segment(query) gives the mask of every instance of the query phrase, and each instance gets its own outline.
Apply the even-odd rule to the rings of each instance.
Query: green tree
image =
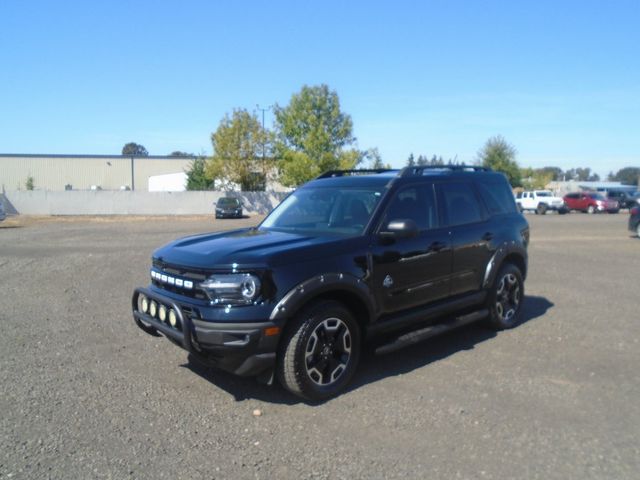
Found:
[[[270,132],[262,128],[261,124],[256,116],[245,109],[235,109],[230,117],[227,113],[221,121],[217,129],[211,136],[213,148],[213,159],[207,163],[205,170],[208,178],[239,184],[243,191],[251,191],[264,188],[265,179],[270,172],[271,145],[272,141]],[[263,147],[264,145],[266,154],[263,159]]]
[[[366,159],[368,162],[368,168],[373,169],[389,169],[392,167],[388,164],[384,163],[380,154],[377,148],[372,148],[362,153],[363,159]]]
[[[178,157],[191,157],[195,156],[191,153],[187,153],[182,151],[174,151],[170,153],[169,156]]]
[[[407,160],[406,165],[408,167],[414,167],[416,164],[415,159],[413,153],[410,153],[410,154]]]
[[[571,168],[564,173],[566,180],[589,181],[599,181],[600,179],[599,175],[595,173],[592,173],[590,168]]]
[[[206,174],[206,159],[202,156],[192,161],[188,168],[184,171],[187,175],[187,181],[186,188],[191,191],[196,190],[206,190],[210,189],[213,183],[213,179]]]
[[[640,185],[640,167],[625,167],[618,171],[613,177],[613,181],[618,181],[626,185]]]
[[[33,191],[35,186],[34,181],[34,177],[30,175],[29,175],[26,180],[25,185],[26,190]]]
[[[522,185],[525,190],[529,190],[544,189],[548,183],[554,179],[554,172],[550,171],[545,168],[539,169],[534,169],[529,167],[521,169],[520,174],[521,172]]]
[[[282,184],[289,186],[295,186],[310,180],[325,171],[339,169],[352,169],[363,159],[360,151],[347,148],[356,142],[352,133],[353,127],[351,117],[341,111],[338,95],[325,84],[317,86],[304,86],[299,93],[294,94],[286,107],[274,106],[274,112],[277,131],[276,152],[278,157]]]
[[[129,156],[148,156],[149,154],[146,148],[142,145],[138,144],[134,142],[129,142],[123,146],[122,151],[122,155]]]
[[[506,175],[512,187],[521,186],[521,175],[519,167],[515,159],[516,155],[516,149],[501,136],[496,136],[489,139],[478,153],[478,160],[481,165],[503,173]]]
[[[558,167],[550,166],[546,166],[539,170],[551,176],[551,181],[559,181],[563,180],[563,177],[564,173],[562,169]]]

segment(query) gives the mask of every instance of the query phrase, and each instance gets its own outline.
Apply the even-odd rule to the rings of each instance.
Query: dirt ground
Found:
[[[350,390],[337,398],[316,406],[301,402],[281,389],[190,365],[186,353],[164,339],[147,336],[134,325],[129,308],[134,287],[147,284],[151,251],[178,236],[257,224],[259,217],[236,220],[214,220],[210,217],[12,217],[0,224],[0,412],[0,478],[53,479],[80,478],[264,478],[321,479],[350,478],[637,479],[640,466],[640,324],[636,283],[640,269],[640,240],[626,232],[627,213],[615,215],[526,215],[531,224],[530,271],[526,284],[525,321],[517,328],[496,334],[477,324],[387,356],[365,355]]]

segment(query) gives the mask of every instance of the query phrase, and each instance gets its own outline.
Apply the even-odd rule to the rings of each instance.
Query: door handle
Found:
[[[482,236],[482,240],[486,241],[490,241],[494,238],[494,234],[491,232],[487,232]]]
[[[443,250],[446,246],[446,244],[442,242],[436,241],[435,240],[428,248],[428,252],[437,252]]]

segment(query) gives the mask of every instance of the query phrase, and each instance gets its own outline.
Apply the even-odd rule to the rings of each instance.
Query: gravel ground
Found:
[[[11,219],[0,224],[0,383],[0,478],[267,478],[408,478],[637,479],[640,468],[640,329],[636,283],[640,264],[640,242],[626,231],[627,215],[527,215],[533,229],[524,323],[517,328],[496,334],[474,325],[387,356],[365,355],[351,389],[337,398],[317,406],[302,403],[278,387],[266,387],[253,381],[191,366],[186,353],[164,339],[147,336],[132,323],[129,298],[135,286],[147,284],[151,250],[177,236],[256,223],[257,219],[214,221],[210,218]]]

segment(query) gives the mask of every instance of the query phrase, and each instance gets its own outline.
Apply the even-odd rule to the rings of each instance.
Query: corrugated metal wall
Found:
[[[92,185],[100,186],[104,190],[118,190],[123,186],[132,187],[132,157],[108,156],[10,155],[0,155],[0,189],[7,191],[25,190],[28,176],[33,177],[35,189],[41,190],[58,191],[65,190],[65,185],[71,185],[74,190],[90,190]],[[148,177],[154,175],[183,172],[190,164],[193,158],[181,157],[151,157],[134,157],[133,162],[134,182],[136,190],[148,191]]]

